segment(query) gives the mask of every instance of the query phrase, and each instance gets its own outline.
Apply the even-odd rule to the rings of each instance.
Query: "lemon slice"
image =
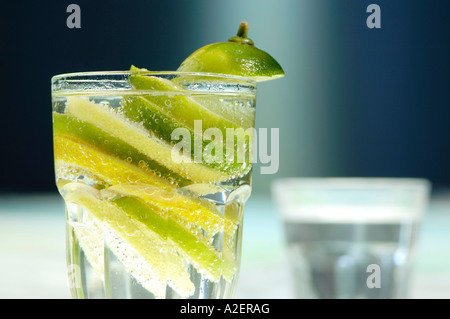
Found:
[[[171,184],[161,179],[152,176],[136,167],[118,159],[100,152],[82,143],[82,141],[73,139],[56,133],[54,136],[54,149],[56,169],[61,169],[64,167],[73,167],[71,168],[81,167],[99,177],[99,179],[113,185],[124,183],[143,183],[166,189],[170,189],[174,188]]]
[[[284,76],[285,73],[279,63],[270,55],[266,52],[255,47],[253,41],[247,38],[248,26],[247,22],[242,22],[238,30],[237,36],[230,38],[228,42],[215,43],[207,45],[193,52],[187,59],[183,61],[177,71],[184,72],[200,72],[219,73],[247,77],[251,78],[258,82],[276,79]]]

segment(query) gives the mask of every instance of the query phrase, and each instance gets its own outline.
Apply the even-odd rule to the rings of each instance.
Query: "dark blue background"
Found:
[[[320,29],[325,20],[320,34],[327,36],[328,51],[316,53],[331,66],[323,79],[324,95],[333,97],[333,109],[323,111],[323,115],[338,124],[339,132],[333,142],[339,151],[335,154],[327,155],[315,175],[340,176],[426,177],[437,187],[450,187],[450,35],[450,1],[425,1],[398,0],[392,1],[328,0],[319,1],[322,19],[313,26]],[[132,64],[155,70],[175,70],[185,57],[202,45],[222,40],[222,29],[229,33],[230,26],[206,23],[202,17],[209,16],[212,20],[224,13],[217,8],[219,1],[110,1],[3,1],[0,9],[0,191],[16,192],[27,191],[54,191],[51,119],[50,77],[56,74],[76,71],[125,70]],[[382,9],[382,29],[374,30],[364,27],[367,16],[365,9],[369,3],[378,3]],[[82,29],[70,29],[66,28],[67,6],[74,2],[82,8]],[[261,16],[260,23],[265,24],[295,21],[295,13],[285,20],[275,8],[272,17]],[[290,7],[295,10],[294,1],[282,0],[278,1],[261,1],[259,6]],[[280,171],[285,175],[308,175],[303,171],[295,171],[295,166],[283,165]],[[301,66],[309,61],[299,61],[299,66],[290,64],[284,83],[289,83],[289,73],[302,72]],[[236,23],[231,28],[234,33],[239,22],[246,19],[246,11],[236,14]],[[207,27],[209,37],[199,37],[191,31]],[[279,41],[286,43],[284,51],[289,50],[289,43],[297,39],[280,36]],[[290,153],[283,149],[280,155],[280,163]],[[258,5],[251,9],[252,16],[258,16]],[[277,52],[276,48],[266,48],[270,52]],[[303,49],[314,52],[314,46]],[[301,73],[306,78],[313,74]]]

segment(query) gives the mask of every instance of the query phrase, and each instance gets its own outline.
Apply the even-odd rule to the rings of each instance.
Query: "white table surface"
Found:
[[[39,195],[0,196],[0,299],[14,298],[27,299],[41,298],[46,299],[60,299],[71,298],[66,282],[64,204],[58,194],[43,194]],[[236,298],[293,298],[291,280],[285,252],[282,224],[270,199],[253,196],[248,202],[245,213],[241,270]],[[421,230],[417,261],[414,269],[411,298],[422,298],[445,299],[450,298],[450,193],[433,197]]]

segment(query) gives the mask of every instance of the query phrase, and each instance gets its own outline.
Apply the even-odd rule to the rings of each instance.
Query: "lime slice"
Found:
[[[149,175],[144,169],[136,167],[125,160],[121,160],[98,151],[89,145],[84,145],[85,141],[76,140],[72,137],[63,135],[59,129],[55,133],[55,166],[59,177],[67,175],[83,176],[82,183],[89,179],[96,181],[95,187],[104,188],[110,185],[117,185],[108,189],[139,197],[158,208],[173,212],[178,218],[201,227],[212,236],[221,230],[233,234],[235,227],[235,221],[223,220],[213,205],[199,202],[177,193],[166,183],[155,176]],[[69,119],[63,115],[56,115],[54,119]],[[71,132],[82,132],[82,130],[71,130]],[[72,119],[78,124],[78,120]],[[103,136],[99,133],[98,137]]]
[[[233,261],[223,256],[212,247],[198,240],[196,236],[187,231],[169,216],[165,218],[156,213],[153,208],[148,205],[143,201],[135,197],[129,197],[125,196],[110,200],[132,219],[144,224],[151,231],[157,234],[162,238],[167,238],[181,249],[176,250],[196,266],[197,270],[213,281],[219,280],[221,276],[228,280],[232,279],[236,269]],[[150,241],[140,243],[140,245],[149,245]]]
[[[173,254],[179,253],[196,266],[200,272],[212,281],[218,281],[222,275],[226,280],[231,280],[236,270],[233,255],[229,253],[220,253],[211,245],[198,240],[196,236],[179,225],[171,216],[161,209],[156,209],[137,197],[127,196],[112,196],[109,189],[99,191],[81,183],[71,183],[64,186],[61,192],[65,200],[85,207],[102,223],[107,225],[131,244],[133,249],[145,256],[145,249],[155,247],[161,249],[162,245],[168,245]],[[149,236],[145,238],[138,236],[141,234]],[[163,250],[160,255],[165,255]]]
[[[102,273],[102,261],[93,256],[93,252],[89,252],[91,245],[86,235],[95,241],[97,238],[95,234],[106,232],[106,238],[117,257],[137,280],[147,289],[160,298],[164,297],[166,283],[173,288],[183,297],[188,297],[193,293],[195,288],[189,277],[183,257],[175,253],[178,248],[159,234],[152,231],[145,225],[125,212],[109,201],[103,200],[101,192],[80,183],[70,183],[63,188],[62,193],[67,202],[81,205],[87,209],[91,220],[96,221],[89,225],[97,228],[92,228],[91,234],[83,233],[84,238],[80,244],[90,257],[90,262],[94,263],[93,267]]]
[[[283,77],[285,73],[279,63],[270,55],[266,52],[255,47],[252,40],[247,38],[248,26],[247,22],[242,22],[238,30],[237,36],[230,38],[228,42],[214,43],[205,46],[192,53],[187,59],[183,61],[177,71],[184,72],[200,72],[219,73],[247,77],[251,78],[258,82],[270,80]]]
[[[124,115],[134,121],[142,124],[145,128],[166,141],[171,141],[171,133],[178,128],[183,128],[190,134],[191,156],[195,159],[196,145],[196,139],[200,139],[201,151],[203,164],[226,173],[230,177],[243,176],[249,172],[251,168],[253,137],[253,126],[243,120],[244,128],[234,122],[239,120],[232,121],[212,111],[204,105],[199,103],[191,93],[175,83],[176,79],[171,81],[162,78],[151,76],[146,69],[139,69],[132,65],[131,71],[136,72],[130,76],[130,81],[135,90],[161,92],[161,94],[151,95],[145,95],[137,97],[125,97],[122,102],[123,107],[122,111]],[[211,154],[212,148],[221,148],[222,155],[217,161]],[[210,131],[221,133],[219,138],[214,137],[212,142],[212,136],[206,133]],[[196,124],[197,120],[201,120],[200,132]],[[232,153],[233,157],[225,156]],[[230,137],[231,144],[226,138]],[[217,104],[223,104],[220,100]]]
[[[166,191],[153,186],[134,184],[124,184],[111,187],[107,190],[117,192],[125,196],[135,196],[145,201],[147,205],[153,208],[155,212],[163,212],[168,215],[179,224],[199,237],[209,239],[220,232],[225,232],[229,237],[233,236],[236,230],[237,216],[233,219],[221,215],[214,205],[202,202],[175,192]]]
[[[238,98],[227,98],[222,95],[196,95],[191,98],[207,109],[230,121],[241,128],[244,129],[254,128],[255,122],[255,109],[253,100],[243,97],[242,100]],[[198,81],[198,78],[193,80]]]
[[[210,242],[206,243],[177,223],[175,216],[169,213],[162,207],[157,207],[146,202],[139,198],[130,196],[111,196],[110,189],[99,191],[81,183],[69,183],[64,186],[61,193],[67,202],[71,202],[86,207],[101,223],[105,223],[121,236],[128,241],[132,248],[145,257],[145,248],[152,248],[156,237],[152,236],[156,234],[160,240],[175,245],[171,249],[181,254],[194,265],[208,278],[213,281],[218,281],[221,276],[230,281],[235,273],[236,268],[234,262],[233,254],[227,253],[222,254],[215,250]],[[217,227],[221,230],[228,228],[228,232],[233,232],[235,225],[223,221],[218,222],[224,226],[214,226],[210,229]],[[137,235],[151,233],[152,238],[141,238]],[[207,209],[202,209],[197,216],[201,218],[200,213],[206,213]],[[203,223],[208,224],[207,220],[203,218]],[[160,205],[164,201],[159,199]],[[190,207],[195,207],[192,202]],[[157,202],[153,198],[153,203]],[[183,207],[179,211],[183,211]],[[227,234],[227,238],[231,237]]]
[[[190,184],[190,181],[179,175],[169,170],[164,166],[153,160],[128,144],[121,139],[114,136],[87,122],[68,115],[53,112],[53,123],[54,133],[61,136],[68,136],[81,141],[92,148],[117,158],[130,164],[135,165],[156,179],[160,176],[176,186],[182,186]],[[81,174],[84,176],[87,174]]]
[[[172,141],[172,135],[175,130],[180,129],[189,134],[191,158],[195,159],[196,154],[199,150],[196,145],[201,147],[200,151],[202,155],[201,160],[202,164],[214,169],[220,170],[230,176],[244,176],[249,170],[249,163],[250,155],[244,157],[244,161],[240,162],[236,153],[237,143],[233,143],[232,147],[227,148],[226,137],[222,135],[222,138],[212,140],[205,136],[202,131],[195,131],[191,128],[166,115],[157,105],[151,102],[154,96],[140,96],[136,97],[124,97],[122,101],[122,113],[128,118],[140,124],[147,130],[167,143],[172,145],[177,144]],[[226,161],[222,156],[218,161],[211,155],[208,149],[221,148],[221,154],[234,153],[233,161]],[[245,141],[248,146],[250,137]],[[225,131],[227,127],[222,127],[221,131]],[[240,133],[244,130],[233,130]]]
[[[196,182],[212,183],[229,179],[228,175],[219,171],[194,162],[189,158],[182,159],[178,161],[173,160],[172,146],[160,140],[154,138],[146,131],[119,114],[109,107],[91,102],[83,98],[73,96],[67,98],[66,109],[66,114],[70,115],[95,126],[113,136],[122,139],[123,141],[151,159],[164,166],[168,169],[182,176],[186,179]]]
[[[160,91],[165,94],[151,95],[145,95],[145,99],[151,102],[168,115],[179,122],[194,130],[196,120],[202,120],[202,128],[205,130],[209,128],[219,128],[225,136],[226,128],[238,129],[240,126],[230,121],[211,111],[195,101],[192,96],[187,95],[193,93],[186,90],[172,81],[158,77],[151,76],[146,69],[140,69],[132,66],[130,70],[136,72],[130,76],[130,82],[136,90],[149,91]]]

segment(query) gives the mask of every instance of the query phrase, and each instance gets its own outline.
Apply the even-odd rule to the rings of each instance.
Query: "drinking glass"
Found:
[[[57,187],[66,204],[67,265],[70,290],[74,298],[230,298],[234,296],[239,272],[242,234],[243,207],[251,192],[252,145],[254,129],[256,82],[242,77],[203,73],[129,71],[125,72],[89,72],[57,75],[52,78],[52,103],[55,173]]]
[[[293,284],[296,298],[318,298],[322,299],[349,298],[378,298],[382,299],[399,298],[407,298],[412,266],[414,261],[419,227],[426,209],[431,185],[427,180],[419,179],[371,178],[292,178],[276,180],[273,186],[273,191],[284,225],[289,258],[294,279]]]

